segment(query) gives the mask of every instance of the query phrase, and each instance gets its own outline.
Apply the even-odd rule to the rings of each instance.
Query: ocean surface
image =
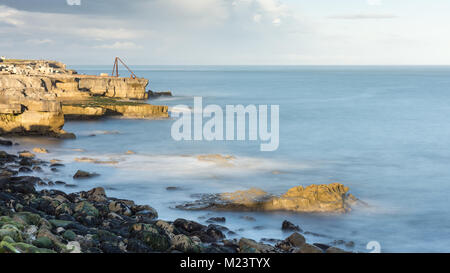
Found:
[[[181,217],[204,223],[209,217],[226,216],[225,226],[236,232],[238,237],[283,239],[290,234],[281,232],[281,221],[288,220],[300,226],[303,230],[318,233],[306,235],[308,242],[330,243],[336,240],[353,241],[356,245],[348,250],[367,252],[366,245],[373,240],[379,242],[382,252],[449,252],[450,246],[450,67],[386,67],[208,66],[132,66],[135,73],[150,80],[148,88],[154,91],[173,91],[174,97],[149,100],[153,104],[163,104],[172,107],[181,104],[192,106],[194,96],[203,96],[203,104],[280,105],[280,148],[273,152],[261,152],[258,141],[229,141],[225,142],[189,141],[173,141],[170,128],[175,120],[138,120],[113,118],[97,121],[68,121],[64,129],[79,136],[76,140],[63,141],[44,138],[16,138],[21,145],[10,149],[18,150],[46,147],[51,154],[40,156],[45,159],[61,159],[66,166],[58,174],[48,170],[42,175],[49,180],[63,180],[70,184],[77,184],[77,188],[61,188],[67,191],[81,191],[97,186],[105,187],[109,196],[131,199],[155,207],[162,219],[171,220]],[[195,199],[193,194],[229,192],[257,187],[274,194],[280,194],[295,186],[327,183],[340,182],[349,187],[352,194],[369,204],[369,208],[358,208],[345,215],[310,215],[290,213],[189,212],[174,209],[177,204]],[[198,160],[197,156],[206,154],[233,155],[235,159],[232,167]],[[110,66],[71,66],[81,73],[96,74],[112,70]],[[75,182],[71,176],[79,169],[100,173],[99,177]],[[91,157],[103,160],[118,160],[119,164],[111,165],[74,162],[76,157]],[[241,216],[253,216],[255,221],[247,221]],[[165,187],[180,187],[175,191],[168,191]],[[129,150],[136,151],[134,155],[124,154]]]

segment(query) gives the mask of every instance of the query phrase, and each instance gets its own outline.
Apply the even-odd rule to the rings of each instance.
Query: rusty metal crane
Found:
[[[130,72],[131,76],[131,78],[136,79],[137,77],[131,69],[118,57],[116,57],[114,63],[112,74],[113,77],[119,77],[119,62]]]

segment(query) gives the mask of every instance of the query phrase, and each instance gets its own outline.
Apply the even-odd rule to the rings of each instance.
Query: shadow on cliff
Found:
[[[101,115],[93,115],[73,114],[64,114],[64,117],[66,121],[89,120],[98,120],[105,119],[109,117],[119,117],[124,116],[124,114],[110,109],[105,108],[105,113]]]
[[[17,127],[12,129],[12,130],[7,131],[1,128],[0,129],[0,136],[12,137],[15,136],[41,136],[57,138],[62,139],[74,139],[77,137],[72,133],[68,133],[63,130],[62,130],[58,132],[53,131],[51,127],[49,126],[36,125],[32,125],[27,129],[22,126]]]

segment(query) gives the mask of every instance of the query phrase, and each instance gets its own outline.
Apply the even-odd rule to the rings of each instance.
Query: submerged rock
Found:
[[[311,185],[307,187],[300,186],[289,189],[286,193],[280,196],[273,196],[262,190],[256,188],[245,191],[238,191],[231,193],[227,193],[208,195],[203,195],[201,199],[191,203],[187,203],[177,206],[177,208],[189,210],[203,210],[207,209],[220,210],[253,211],[291,211],[305,213],[342,213],[349,212],[352,206],[361,202],[352,195],[348,193],[349,188],[339,183],[335,183],[327,185]]]
[[[36,147],[37,148],[33,148],[33,152],[37,153],[46,154],[50,152],[48,150],[44,148],[40,148]]]
[[[118,164],[119,162],[115,160],[104,161],[93,158],[83,157],[81,158],[75,158],[75,161],[78,162],[86,163],[101,164]]]
[[[211,223],[224,223],[226,222],[226,218],[224,217],[213,217],[209,218],[206,222]]]
[[[29,158],[31,159],[35,157],[36,156],[32,153],[27,151],[21,151],[23,152],[19,152],[19,157],[22,158]]]
[[[234,156],[226,155],[226,156],[218,154],[208,154],[206,155],[198,155],[197,158],[199,161],[210,162],[226,167],[230,167],[234,165],[232,161],[236,158]]]
[[[166,97],[170,97],[172,96],[172,92],[170,91],[161,91],[157,92],[149,90],[148,92],[148,96],[151,98]]]
[[[282,226],[282,230],[285,231],[298,231],[302,232],[302,230],[298,225],[294,225],[294,224],[286,220],[284,222],[283,220]]]
[[[9,140],[6,140],[0,139],[0,145],[5,146],[12,146],[13,144],[13,142]]]
[[[73,178],[76,179],[92,178],[93,177],[98,176],[98,174],[94,173],[87,172],[85,171],[79,170],[74,174]]]

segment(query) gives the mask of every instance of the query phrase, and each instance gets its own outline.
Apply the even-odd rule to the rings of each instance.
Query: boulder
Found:
[[[154,251],[159,251],[163,252],[168,250],[171,245],[171,241],[169,237],[165,232],[155,225],[149,224],[134,224],[131,228],[131,236],[142,241]]]
[[[158,217],[158,214],[156,210],[150,206],[146,205],[134,205],[130,207],[132,208],[131,209],[134,214],[139,217],[143,217],[149,219],[154,219]]]
[[[132,212],[129,206],[123,202],[119,201],[111,201],[109,204],[109,211],[116,213],[120,215],[131,216],[132,214]]]
[[[304,244],[298,248],[297,248],[292,252],[295,253],[306,253],[310,254],[317,253],[323,253],[323,251],[319,248],[316,246],[308,244]]]
[[[52,248],[54,244],[53,244],[52,240],[51,240],[47,237],[40,237],[33,241],[33,245],[39,248],[43,248],[50,249]]]
[[[171,241],[172,247],[173,248],[180,251],[184,253],[199,253],[201,250],[200,246],[187,236],[182,234],[180,234],[174,236]]]
[[[200,231],[205,228],[207,228],[205,226],[195,222],[183,219],[176,219],[173,224],[174,224],[175,227],[189,234],[190,233],[198,231]]]
[[[86,198],[88,201],[99,202],[103,202],[107,201],[107,198],[105,190],[101,187],[98,187],[86,192],[83,192],[80,194],[82,198]]]
[[[295,232],[286,239],[287,243],[288,241],[292,246],[296,247],[300,247],[306,243],[306,241],[305,237],[300,234],[296,232]]]
[[[239,241],[239,248],[241,253],[267,253],[274,252],[275,248],[272,246],[260,243],[258,243],[254,240],[245,238],[241,238]]]

